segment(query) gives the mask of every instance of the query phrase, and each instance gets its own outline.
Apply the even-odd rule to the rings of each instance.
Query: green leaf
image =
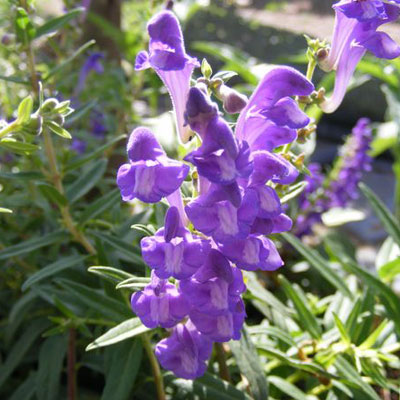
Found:
[[[369,384],[365,382],[359,374],[353,367],[345,358],[341,356],[337,356],[334,364],[340,374],[342,374],[345,378],[358,387],[371,399],[376,400],[380,400],[380,398]]]
[[[361,298],[358,298],[355,303],[354,303],[350,313],[347,318],[346,322],[345,323],[345,328],[349,335],[351,339],[350,338],[351,343],[355,341],[355,337],[354,335],[356,330],[358,319],[360,315],[361,312],[362,302]]]
[[[270,292],[261,286],[256,277],[254,273],[246,273],[245,276],[246,284],[247,288],[251,294],[253,296],[263,302],[267,304],[281,314],[282,316],[290,318],[296,314],[291,309],[287,307]]]
[[[324,376],[328,378],[334,379],[338,377],[334,375],[325,370],[322,366],[316,363],[302,361],[294,358],[285,353],[281,351],[271,347],[264,344],[257,344],[257,349],[263,354],[270,358],[278,360],[285,365],[291,366],[297,370],[298,369],[313,374]]]
[[[234,386],[223,380],[206,372],[203,376],[195,380],[189,380],[178,378],[170,372],[165,375],[165,380],[168,385],[172,385],[178,388],[180,393],[186,396],[182,398],[190,399],[193,394],[200,400],[251,400],[251,397],[247,395],[244,391],[239,390]]]
[[[16,33],[18,41],[22,43],[23,45],[27,46],[34,37],[35,35],[35,29],[29,18],[29,15],[23,7],[17,7],[16,11],[15,26]]]
[[[56,67],[49,71],[49,73],[44,77],[44,81],[46,81],[51,77],[61,71],[67,66],[76,58],[81,54],[85,52],[89,47],[95,44],[95,40],[90,40],[79,48],[70,56],[65,60],[56,66]]]
[[[277,376],[269,376],[269,382],[273,385],[280,391],[284,393],[289,396],[290,396],[291,399],[298,400],[318,400],[315,396],[307,395],[290,382]]]
[[[359,277],[362,280],[369,286],[375,289],[383,304],[384,305],[388,315],[393,321],[395,323],[398,334],[400,334],[400,303],[399,299],[392,289],[386,285],[376,277],[366,270],[363,269],[354,263],[348,260],[344,260],[342,264],[345,269]]]
[[[8,355],[4,362],[0,367],[0,387],[4,384],[12,373],[18,366],[23,359],[26,354],[38,337],[49,325],[48,321],[36,320],[30,323],[29,328],[25,330],[21,337],[15,342],[12,348],[8,350]]]
[[[44,178],[43,174],[39,172],[35,171],[25,171],[23,172],[4,172],[0,173],[0,178],[7,179],[28,180],[39,180]]]
[[[359,186],[361,190],[371,205],[375,212],[378,217],[382,223],[385,229],[395,242],[400,246],[400,228],[399,224],[386,206],[372,191],[372,190],[362,183],[360,183]]]
[[[48,199],[49,201],[62,207],[67,205],[68,202],[64,195],[63,195],[53,186],[46,184],[41,184],[37,186],[42,195]]]
[[[298,323],[302,326],[304,330],[308,331],[313,338],[317,339],[321,338],[322,332],[321,327],[320,327],[316,318],[312,313],[308,305],[303,300],[302,296],[300,296],[298,292],[301,289],[297,286],[296,291],[293,286],[281,275],[279,275],[278,278],[288,298],[291,299],[298,314]]]
[[[85,10],[83,7],[81,7],[72,10],[58,17],[56,17],[46,22],[41,26],[37,28],[35,38],[39,38],[40,37],[57,31],[61,28],[65,26],[68,22],[77,17]]]
[[[384,320],[377,328],[375,328],[373,332],[368,337],[359,347],[359,349],[364,350],[372,348],[375,343],[378,339],[380,335],[386,327],[389,321],[388,320]]]
[[[0,142],[0,146],[6,148],[6,149],[16,153],[21,154],[30,153],[38,150],[40,147],[36,145],[29,143],[18,141],[16,139],[12,138],[8,137],[10,138],[3,138]]]
[[[135,276],[131,274],[122,270],[111,267],[105,266],[93,266],[88,268],[88,271],[95,274],[99,275],[104,278],[114,283],[118,283],[126,279],[132,278]]]
[[[116,204],[120,198],[120,194],[119,189],[116,189],[111,191],[105,195],[101,197],[87,207],[82,214],[80,218],[80,225],[84,224],[88,221],[102,214],[106,211],[112,208],[112,206]]]
[[[39,365],[36,380],[36,394],[38,399],[45,400],[52,400],[59,397],[59,393],[61,377],[63,366],[63,362],[67,348],[66,338],[62,336],[54,336],[45,340],[40,346],[39,359]]]
[[[139,265],[144,265],[144,261],[140,255],[134,251],[135,247],[132,245],[116,237],[107,234],[103,234],[99,232],[92,232],[93,235],[120,252],[124,254],[131,259],[131,261]]]
[[[140,368],[142,359],[142,346],[140,340],[135,340],[122,343],[107,351],[106,356],[105,386],[100,400],[128,400],[133,398],[131,394],[135,384],[136,378]]]
[[[366,358],[361,358],[361,364],[363,373],[367,376],[372,378],[374,382],[384,388],[389,389],[389,386],[387,378],[385,377],[379,368],[373,361]]]
[[[397,259],[387,263],[381,267],[378,271],[378,273],[381,279],[387,282],[389,282],[393,280],[396,276],[400,274],[400,258]]]
[[[100,180],[106,171],[107,163],[107,159],[101,159],[91,165],[86,171],[82,173],[80,177],[66,189],[66,196],[71,204],[73,203],[89,192]]]
[[[149,278],[137,277],[133,277],[125,280],[117,284],[116,289],[131,289],[135,291],[140,290],[147,286],[151,281],[151,279]]]
[[[223,80],[224,82],[225,83],[229,81],[232,78],[238,75],[238,73],[233,71],[220,71],[214,75],[213,78],[213,79],[217,79],[218,78]]]
[[[106,150],[110,148],[123,139],[126,139],[127,135],[122,135],[115,138],[114,138],[109,142],[99,147],[93,152],[84,157],[81,157],[79,160],[67,165],[66,169],[65,167],[65,172],[68,172],[78,168],[85,164],[94,159],[98,159],[100,155],[102,155]]]
[[[46,121],[45,126],[46,126],[54,133],[63,138],[68,139],[72,139],[72,137],[70,133],[62,127],[53,121]]]
[[[344,342],[349,345],[351,344],[351,339],[349,333],[348,333],[346,328],[336,313],[332,312],[332,314],[334,318],[335,324],[338,329],[343,342]]]
[[[8,400],[30,400],[33,396],[35,394],[35,390],[36,372],[31,372],[26,380],[16,389]]]
[[[237,364],[241,372],[249,382],[251,392],[255,400],[264,400],[268,399],[268,389],[267,380],[259,359],[256,349],[253,344],[245,326],[242,328],[242,333],[240,341],[230,341],[229,346],[235,358]]]
[[[284,195],[281,199],[281,204],[282,204],[286,203],[300,195],[308,185],[308,183],[304,181],[305,182],[301,182],[290,187],[290,188],[289,192]]]
[[[266,326],[260,325],[262,326],[253,326],[248,328],[249,331],[251,335],[260,335],[265,336],[265,335],[273,337],[283,342],[292,347],[297,347],[297,345],[293,338],[291,337],[289,333],[280,328],[273,326]]]
[[[29,96],[24,99],[23,99],[18,108],[17,117],[17,124],[23,125],[24,124],[28,123],[30,120],[33,107],[33,100],[31,96]]]
[[[375,136],[371,144],[371,149],[370,154],[372,157],[376,157],[395,146],[397,142],[399,133],[399,127],[395,121],[389,121],[391,122],[382,123],[378,125],[377,131]]]
[[[13,213],[13,211],[11,209],[5,208],[0,207],[0,213]]]
[[[290,234],[286,233],[279,234],[300,253],[312,266],[319,271],[321,275],[335,287],[341,291],[344,295],[348,297],[353,298],[353,294],[349,290],[342,277],[341,277],[329,266],[329,262],[322,257],[315,251],[308,248],[298,239],[294,236]]]
[[[202,60],[201,67],[201,72],[203,76],[207,79],[208,79],[211,77],[212,73],[213,72],[211,67],[207,60],[205,58]]]
[[[57,279],[57,283],[69,291],[69,294],[72,295],[78,299],[80,304],[86,305],[91,311],[95,311],[104,317],[106,317],[114,321],[119,322],[123,319],[131,317],[131,309],[125,304],[105,295],[101,290],[94,289],[86,285],[84,285],[65,279]]]
[[[125,321],[114,327],[109,330],[104,334],[91,343],[86,347],[86,351],[93,350],[102,347],[109,346],[114,344],[142,334],[150,330],[142,324],[139,318],[135,317]]]
[[[22,286],[22,291],[24,291],[33,285],[49,277],[59,273],[64,270],[72,267],[81,263],[86,259],[83,257],[78,255],[74,255],[69,257],[63,258],[43,268],[36,272],[27,279]]]
[[[11,246],[0,251],[0,260],[5,260],[11,257],[18,256],[23,255],[21,254],[29,253],[37,249],[51,245],[60,241],[65,240],[68,236],[65,232],[57,231],[38,238],[35,238],[24,241],[23,242],[13,246]]]
[[[16,83],[26,85],[30,85],[30,82],[21,78],[14,76],[6,76],[0,75],[0,80],[4,80],[4,81]]]

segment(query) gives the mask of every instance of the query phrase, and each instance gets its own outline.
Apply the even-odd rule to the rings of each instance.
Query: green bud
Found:
[[[202,60],[201,69],[202,74],[206,79],[210,79],[211,75],[212,77],[212,72],[213,72],[211,67],[207,60],[205,58]]]
[[[48,98],[50,99],[45,100],[40,109],[40,113],[42,114],[49,113],[53,112],[59,105],[59,103],[57,99],[53,98]]]

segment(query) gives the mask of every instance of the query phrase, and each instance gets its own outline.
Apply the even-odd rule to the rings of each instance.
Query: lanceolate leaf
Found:
[[[310,264],[320,272],[322,276],[345,295],[348,297],[353,298],[353,295],[350,291],[342,278],[330,267],[328,262],[321,257],[317,252],[308,248],[298,239],[290,234],[284,233],[280,235],[295,248]]]
[[[84,8],[76,8],[66,13],[59,17],[54,18],[48,21],[38,28],[37,27],[35,38],[38,38],[44,35],[49,34],[55,32],[67,24],[71,20],[75,18],[81,14],[84,10]]]
[[[400,247],[400,226],[384,203],[372,192],[372,190],[362,183],[360,183],[360,188],[368,200],[388,233]]]
[[[142,324],[139,318],[135,317],[125,321],[111,329],[91,343],[86,347],[86,352],[97,348],[111,345],[128,339],[141,334],[150,330]]]
[[[240,341],[231,341],[229,345],[234,355],[239,368],[241,372],[249,382],[250,386],[250,389],[255,400],[264,400],[268,399],[268,388],[266,376],[263,370],[255,347],[251,340],[251,338],[247,331],[246,327],[243,327]]]
[[[47,246],[51,245],[66,238],[67,234],[61,231],[57,231],[40,237],[27,240],[13,246],[11,246],[1,251],[0,252],[0,260],[5,260],[15,256],[19,256],[26,253],[31,252],[37,249]]]

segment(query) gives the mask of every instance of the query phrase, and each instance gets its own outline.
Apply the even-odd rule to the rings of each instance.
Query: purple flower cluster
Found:
[[[344,97],[349,83],[359,62],[368,50],[377,58],[392,59],[397,58],[400,54],[400,48],[387,33],[376,30],[382,25],[397,20],[400,13],[399,0],[392,0],[390,5],[389,1],[373,0],[341,0],[333,6],[336,13],[336,17],[332,44],[328,57],[320,62],[320,66],[326,71],[336,70],[336,80],[332,97],[321,104],[321,108],[328,113],[334,112],[341,103]]]
[[[321,214],[334,207],[344,208],[352,201],[358,198],[358,185],[362,178],[363,173],[371,170],[372,160],[368,153],[372,139],[372,130],[368,119],[362,118],[357,123],[345,144],[342,148],[339,155],[337,168],[333,169],[331,178],[329,176],[329,186],[322,190],[322,186],[325,180],[319,164],[309,164],[311,175],[304,178],[308,185],[300,197],[299,204],[302,212],[297,219],[295,229],[296,234],[300,236],[311,233],[311,229],[314,224],[321,222]]]
[[[132,295],[132,309],[147,327],[173,328],[171,335],[156,345],[156,354],[162,366],[183,378],[194,379],[203,374],[210,356],[212,343],[239,339],[246,313],[241,294],[245,291],[242,270],[276,270],[284,264],[274,244],[266,235],[289,230],[293,222],[283,212],[279,197],[274,189],[275,184],[287,185],[295,181],[299,173],[291,163],[273,150],[293,141],[297,138],[297,129],[305,127],[310,120],[299,108],[292,97],[309,95],[315,88],[300,72],[288,67],[273,67],[261,81],[248,101],[244,96],[230,110],[240,111],[235,133],[221,115],[203,83],[190,87],[190,75],[199,62],[185,53],[182,34],[176,17],[169,11],[163,11],[152,18],[148,25],[150,40],[150,51],[138,53],[136,69],[152,67],[165,83],[173,101],[178,129],[182,141],[186,141],[196,133],[202,141],[201,146],[186,155],[185,160],[197,170],[198,197],[192,199],[184,206],[180,189],[190,170],[189,165],[168,158],[151,132],[145,128],[138,128],[132,133],[128,143],[129,163],[122,165],[118,172],[117,181],[124,201],[136,199],[150,203],[158,202],[165,196],[170,205],[165,217],[165,224],[154,236],[142,238],[141,245],[143,259],[152,270],[152,282],[145,289]]]

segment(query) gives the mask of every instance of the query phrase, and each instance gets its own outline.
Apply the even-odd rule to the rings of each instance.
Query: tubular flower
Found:
[[[186,379],[195,379],[203,375],[206,370],[206,362],[211,355],[212,349],[212,341],[197,330],[193,323],[189,320],[185,325],[181,324],[177,325],[173,330],[171,336],[162,340],[156,345],[155,352],[160,363],[163,368],[170,370],[180,377]]]
[[[188,142],[191,137],[190,128],[184,124],[184,114],[185,106],[190,86],[190,81],[193,70],[199,66],[197,59],[193,58],[186,54],[184,46],[183,36],[179,22],[172,12],[166,10],[155,15],[149,22],[147,27],[150,38],[149,51],[142,51],[137,55],[135,65],[135,70],[141,70],[149,68],[153,68],[167,88],[171,97],[175,113],[177,128],[181,141],[184,143]]]
[[[131,302],[132,309],[137,315],[145,326],[149,328],[154,328],[158,326],[165,328],[171,328],[181,321],[189,312],[189,306],[186,300],[174,285],[163,279],[159,279],[152,271],[152,282],[142,291],[137,292],[132,295]]]
[[[332,45],[328,57],[320,63],[321,68],[327,71],[336,70],[336,80],[332,97],[321,104],[323,111],[327,113],[332,113],[338,108],[344,97],[350,81],[359,62],[368,50],[378,58],[391,59],[397,58],[400,54],[400,48],[388,34],[376,30],[382,25],[396,20],[400,13],[400,9],[398,5],[378,0],[342,0],[334,5],[336,16]]]
[[[124,164],[119,168],[117,176],[117,182],[121,192],[122,197],[124,201],[129,201],[137,198],[142,201],[150,203],[154,203],[159,201],[164,197],[170,195],[178,189],[189,172],[189,166],[168,158],[152,133],[147,128],[137,128],[132,133],[128,142],[127,150],[130,163]]]
[[[185,279],[191,276],[202,266],[210,248],[208,241],[199,238],[192,234],[182,225],[177,208],[171,207],[166,214],[165,223],[165,227],[160,229],[153,237],[146,237],[141,240],[142,255],[144,260],[154,271],[159,278],[166,279],[172,277],[179,279]]]

